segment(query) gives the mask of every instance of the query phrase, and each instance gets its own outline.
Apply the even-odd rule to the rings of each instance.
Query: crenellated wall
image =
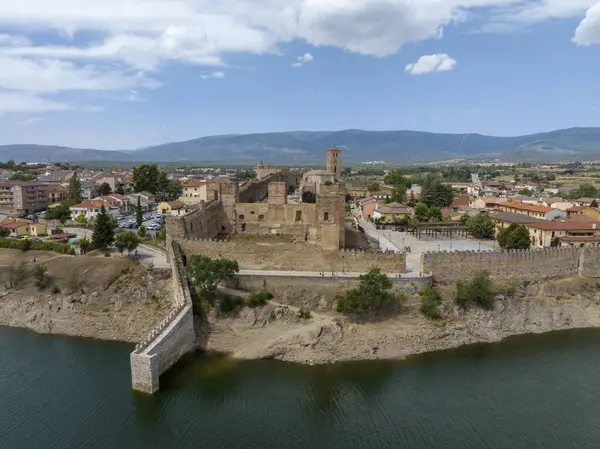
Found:
[[[242,240],[220,241],[204,239],[185,239],[179,241],[183,252],[188,258],[194,254],[200,254],[212,258],[224,258],[237,260],[241,269],[256,270],[313,271],[329,271],[363,273],[375,266],[381,268],[383,272],[396,274],[406,272],[406,259],[404,253],[381,253],[352,250],[337,250],[329,251],[323,250],[320,246],[304,242],[295,243],[283,242],[270,242],[266,239],[262,240]]]
[[[492,279],[499,280],[517,279],[531,282],[551,278],[573,276],[580,274],[580,264],[582,264],[582,274],[591,277],[600,276],[600,269],[596,268],[600,259],[600,248],[548,248],[537,250],[477,251],[453,252],[442,252],[426,253],[422,255],[421,272],[433,272],[435,282],[452,282],[469,277],[479,271],[487,271]]]
[[[195,336],[192,301],[182,262],[182,254],[178,244],[174,242],[169,242],[168,247],[169,258],[171,262],[173,282],[173,309],[161,323],[153,329],[147,337],[138,344],[130,356],[131,373],[133,389],[139,391],[147,393],[155,393],[159,388],[159,377],[185,354],[195,348]]]

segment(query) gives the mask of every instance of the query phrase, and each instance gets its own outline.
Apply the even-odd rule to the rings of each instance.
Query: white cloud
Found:
[[[586,15],[577,28],[573,40],[576,43],[580,45],[585,45],[600,44],[600,1],[587,10]]]
[[[35,113],[55,111],[62,111],[71,109],[71,106],[67,104],[43,98],[39,96],[22,92],[13,92],[0,90],[0,115],[8,113]]]
[[[313,61],[314,59],[313,55],[309,53],[305,53],[305,54],[298,57],[296,59],[294,63],[292,63],[292,67],[296,68],[300,68],[301,67],[305,64]]]
[[[226,77],[226,73],[221,71],[215,71],[213,72],[203,73],[199,76],[202,80],[215,79],[222,79]]]
[[[0,33],[0,45],[5,46],[24,46],[31,45],[31,41],[27,37],[20,35],[16,35],[4,34]]]
[[[446,54],[434,54],[432,55],[425,55],[420,57],[416,63],[408,64],[404,70],[412,75],[418,75],[436,72],[449,71],[454,69],[457,63],[453,58]]]
[[[36,124],[42,121],[43,120],[39,117],[31,117],[22,120],[18,122],[19,125],[24,126],[31,126]]]

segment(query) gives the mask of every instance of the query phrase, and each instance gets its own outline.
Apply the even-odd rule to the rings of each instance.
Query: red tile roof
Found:
[[[535,205],[520,203],[512,201],[507,202],[502,204],[502,207],[512,208],[513,209],[541,213],[547,213],[555,209],[548,207],[539,205]]]
[[[33,224],[33,221],[29,220],[20,219],[8,218],[0,224],[0,228],[11,229],[17,229],[23,226]]]
[[[542,230],[552,230],[575,231],[587,231],[600,230],[596,223],[578,222],[574,221],[547,221],[549,222],[544,222],[529,224],[525,225],[530,227]]]
[[[579,212],[584,210],[589,207],[587,206],[574,206],[565,210],[568,212]]]
[[[78,209],[80,209],[101,208],[103,204],[103,201],[98,200],[94,201],[85,201],[81,203],[71,206],[71,208]]]

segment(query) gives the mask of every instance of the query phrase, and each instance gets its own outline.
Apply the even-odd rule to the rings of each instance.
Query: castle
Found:
[[[242,184],[229,180],[220,180],[205,184],[207,201],[198,201],[191,212],[176,220],[167,221],[168,234],[175,239],[190,238],[213,239],[220,235],[288,235],[295,241],[301,241],[317,245],[324,251],[345,249],[345,187],[341,179],[341,150],[334,148],[327,151],[327,170],[312,170],[304,174],[301,180],[287,169],[261,164],[256,166],[257,179]],[[289,195],[298,185],[300,190],[299,200],[295,200]]]

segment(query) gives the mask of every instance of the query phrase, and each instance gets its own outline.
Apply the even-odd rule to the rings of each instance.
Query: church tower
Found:
[[[335,147],[327,150],[327,171],[330,173],[334,173],[337,179],[341,181],[341,166],[342,162],[341,157],[341,150]]]

